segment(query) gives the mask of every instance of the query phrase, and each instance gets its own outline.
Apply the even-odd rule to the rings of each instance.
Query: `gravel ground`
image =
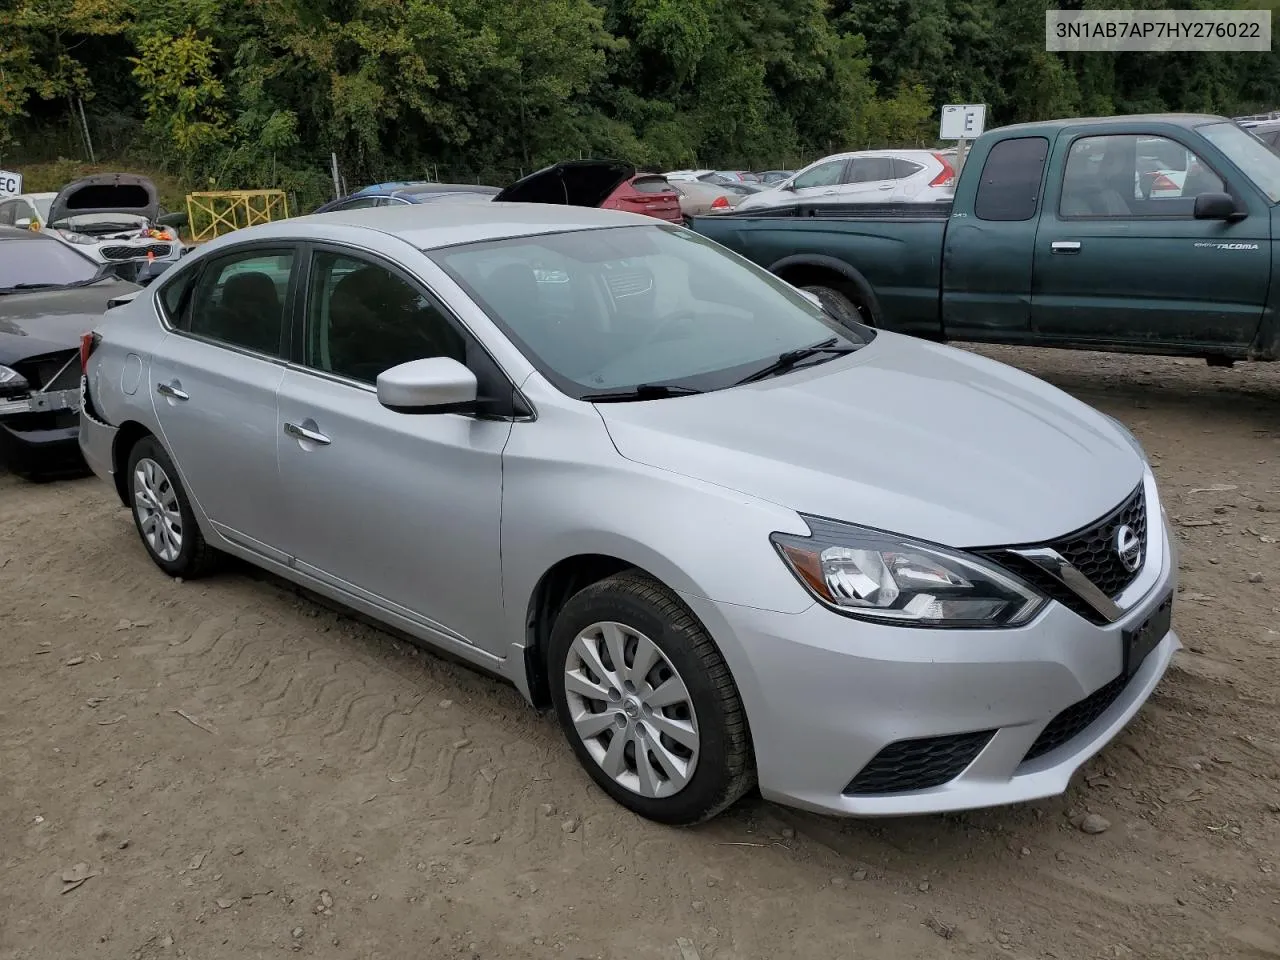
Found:
[[[988,347],[982,351],[1035,372],[1129,423],[1151,453],[1183,545],[1183,592],[1174,619],[1186,647],[1137,721],[1079,775],[1064,798],[965,815],[881,821],[834,821],[747,799],[713,824],[672,831],[637,819],[605,799],[579,770],[550,717],[533,714],[511,689],[320,606],[282,585],[240,569],[197,584],[169,581],[145,558],[126,513],[95,480],[31,486],[0,475],[0,959],[275,957],[282,952],[329,958],[455,957],[552,958],[1012,957],[1037,958],[1280,957],[1280,373],[1280,365],[1211,369],[1200,362]],[[1076,825],[1086,813],[1101,828],[1088,834]]]

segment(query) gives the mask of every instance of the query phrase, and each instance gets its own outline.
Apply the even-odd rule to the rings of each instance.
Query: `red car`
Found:
[[[679,195],[661,175],[637,172],[634,166],[626,162],[610,160],[580,160],[561,162],[538,171],[506,187],[493,198],[493,202],[541,202],[606,208],[647,215],[676,224],[683,223]]]

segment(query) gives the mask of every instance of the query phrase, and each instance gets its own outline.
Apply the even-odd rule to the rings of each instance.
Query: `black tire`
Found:
[[[809,285],[801,288],[817,297],[826,311],[843,324],[860,323],[866,325],[873,325],[868,312],[844,293],[833,288],[820,285]]]
[[[129,452],[125,487],[134,523],[144,547],[155,564],[169,576],[195,579],[215,571],[221,559],[221,554],[207,544],[199,527],[173,462],[161,445],[152,435],[140,439]],[[181,520],[180,530],[181,538],[180,548],[174,558],[163,558],[152,545],[144,531],[137,497],[136,478],[140,462],[150,460],[161,468],[176,500]]]
[[[561,727],[580,762],[600,787],[619,803],[643,817],[666,824],[687,825],[710,819],[734,803],[755,785],[756,775],[747,720],[739,694],[725,661],[704,628],[671,591],[645,573],[631,569],[587,587],[570,598],[557,617],[548,648],[548,672],[553,702]],[[566,689],[566,668],[572,645],[579,634],[595,623],[613,621],[642,633],[657,646],[684,683],[695,711],[699,743],[696,764],[686,786],[668,797],[647,797],[616,782],[593,757],[574,726]]]

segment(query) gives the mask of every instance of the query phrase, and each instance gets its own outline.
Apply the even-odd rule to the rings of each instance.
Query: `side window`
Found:
[[[347,201],[339,205],[336,209],[345,211],[346,210],[369,208],[381,205],[382,197],[374,196],[362,196]]]
[[[183,271],[178,275],[166,281],[160,290],[158,296],[166,317],[173,326],[180,326],[189,294],[199,270],[193,269]]]
[[[853,183],[873,182],[893,179],[893,160],[889,157],[855,158],[851,163],[851,169],[848,182]]]
[[[7,226],[14,226],[17,217],[18,201],[9,201],[0,204],[0,225]]]
[[[924,169],[923,165],[918,163],[901,158],[894,157],[893,160],[893,179],[906,179],[918,173]]]
[[[444,356],[467,363],[467,339],[426,294],[386,268],[359,259],[330,252],[319,252],[314,257],[307,303],[307,329],[304,362],[311,367],[372,385],[383,371],[412,360]]]
[[[983,166],[975,199],[975,217],[988,221],[1026,221],[1034,216],[1037,209],[1044,165],[1048,154],[1048,139],[1041,137],[1025,137],[1000,141],[990,151]]]
[[[206,265],[195,285],[186,321],[181,327],[193,334],[274,356],[280,356],[286,321],[287,290],[295,256],[291,251],[254,251],[222,257]]]
[[[845,160],[836,160],[820,164],[812,169],[796,177],[793,186],[798,189],[825,186],[833,186],[840,183],[847,163]]]
[[[1192,217],[1195,197],[1203,193],[1225,192],[1225,185],[1206,163],[1184,146],[1168,138],[1118,134],[1077,139],[1071,146],[1064,174],[1060,211],[1063,217],[1091,218]]]

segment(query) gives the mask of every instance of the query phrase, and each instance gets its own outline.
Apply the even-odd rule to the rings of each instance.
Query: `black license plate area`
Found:
[[[1171,592],[1149,616],[1138,626],[1123,632],[1123,659],[1125,676],[1132,676],[1140,667],[1145,659],[1167,634],[1171,628],[1173,599]]]

